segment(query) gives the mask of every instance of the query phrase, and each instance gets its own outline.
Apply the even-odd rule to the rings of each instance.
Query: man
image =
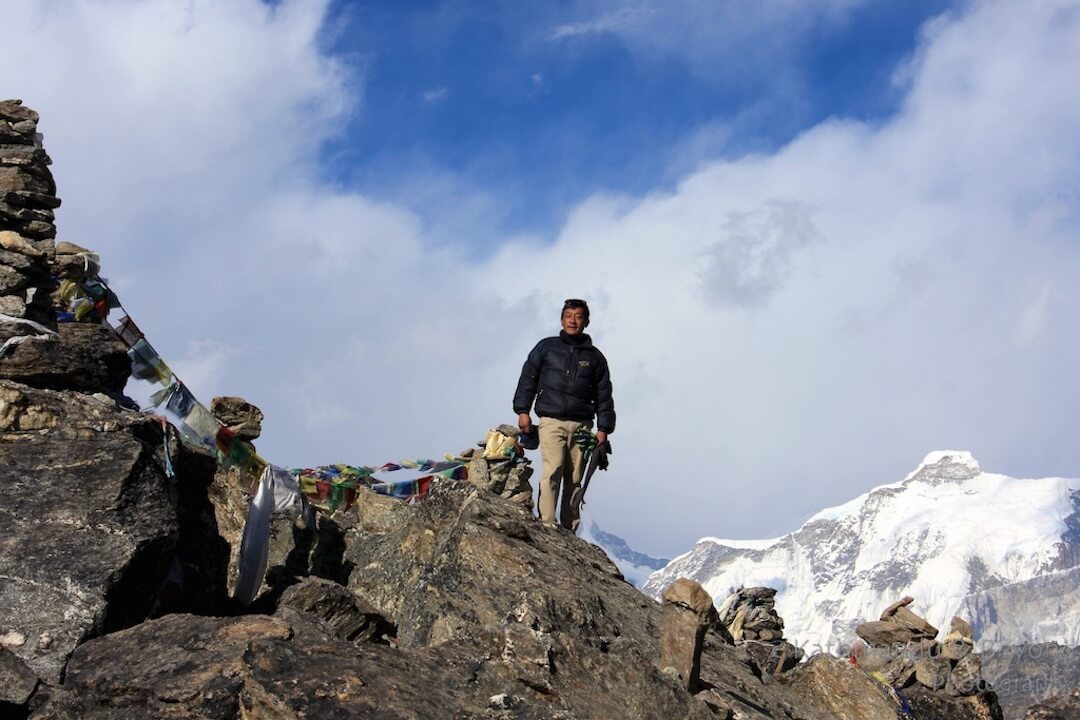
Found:
[[[562,331],[556,336],[543,339],[533,348],[524,364],[514,398],[514,410],[518,415],[518,427],[524,433],[532,429],[531,409],[535,398],[535,409],[539,419],[539,440],[543,470],[540,481],[539,506],[541,521],[555,524],[556,505],[561,492],[559,522],[563,527],[576,531],[580,518],[580,508],[570,501],[581,482],[585,471],[583,451],[574,440],[574,433],[582,428],[591,431],[594,415],[597,423],[596,443],[603,443],[614,430],[616,420],[610,375],[606,359],[584,331],[589,324],[589,308],[584,300],[570,298],[564,302],[561,318]]]

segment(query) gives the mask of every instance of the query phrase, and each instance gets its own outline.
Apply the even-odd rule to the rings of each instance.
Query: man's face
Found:
[[[563,310],[561,320],[562,329],[569,335],[577,335],[583,332],[586,324],[585,319],[585,310],[582,308],[567,308]]]

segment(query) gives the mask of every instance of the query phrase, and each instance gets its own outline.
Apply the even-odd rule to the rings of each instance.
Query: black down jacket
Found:
[[[538,416],[568,420],[591,421],[595,415],[597,429],[609,433],[614,432],[616,419],[609,368],[605,357],[586,334],[572,337],[561,331],[560,335],[543,339],[531,351],[523,367],[514,398],[514,411],[519,414],[529,413],[535,398],[535,410]]]

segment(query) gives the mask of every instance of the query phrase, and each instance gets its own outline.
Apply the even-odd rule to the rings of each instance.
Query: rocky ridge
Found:
[[[899,720],[909,704],[923,720],[999,718],[997,699],[989,689],[960,697],[915,684],[901,695],[850,661],[820,654],[801,664],[770,667],[734,639],[705,591],[689,581],[677,585],[662,606],[632,587],[599,548],[562,529],[543,526],[517,497],[522,475],[472,483],[437,479],[426,501],[412,506],[362,489],[353,507],[298,523],[298,508],[278,513],[272,525],[270,570],[255,602],[242,608],[230,598],[230,568],[250,487],[241,478],[218,471],[214,456],[183,446],[171,425],[129,409],[121,390],[130,370],[118,341],[98,322],[54,324],[53,307],[40,312],[37,289],[57,301],[51,277],[91,273],[86,252],[58,253],[42,214],[0,214],[6,246],[40,253],[48,261],[48,281],[29,263],[22,272],[9,318],[37,318],[44,330],[6,319],[1,328],[27,339],[9,345],[0,367],[0,508],[6,528],[0,543],[0,714],[13,718],[279,718],[324,717],[545,719],[632,718],[856,720]],[[52,193],[34,115],[16,102],[0,102],[0,158],[30,158],[0,179],[21,192]],[[767,590],[757,589],[729,605],[758,643],[783,626]],[[230,400],[218,404],[223,420],[255,439],[262,419],[256,408]]]

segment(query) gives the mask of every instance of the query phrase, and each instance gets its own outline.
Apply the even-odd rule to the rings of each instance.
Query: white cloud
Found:
[[[448,95],[448,89],[444,86],[433,88],[426,90],[421,93],[421,98],[425,103],[432,104],[445,100]]]
[[[226,361],[191,365],[209,391],[243,395],[267,411],[261,452],[279,464],[366,463],[461,450],[511,414],[510,399],[523,356],[539,336],[553,330],[564,297],[587,295],[594,307],[595,337],[612,362],[620,417],[612,468],[590,488],[590,508],[601,525],[656,553],[680,552],[697,535],[751,536],[783,532],[796,518],[901,476],[933,447],[970,447],[988,471],[1077,473],[1075,357],[1080,347],[1077,228],[1080,98],[1069,90],[1080,67],[1080,15],[1071,1],[1025,4],[988,0],[933,26],[906,72],[907,98],[898,116],[880,127],[836,120],[814,128],[774,154],[697,165],[673,189],[637,197],[584,198],[551,243],[509,240],[490,258],[470,259],[437,231],[442,213],[465,235],[478,209],[412,212],[320,181],[319,147],[357,104],[356,80],[317,45],[325,3],[83,2],[64,5],[9,3],[5,7],[7,55],[35,60],[0,78],[0,96],[20,96],[39,112],[64,204],[57,214],[62,236],[101,252],[106,275],[124,278],[124,302],[168,361],[183,360],[194,338],[231,351]]]
[[[651,18],[656,14],[653,9],[643,6],[634,7],[619,7],[592,19],[581,21],[561,24],[552,29],[549,38],[555,40],[584,35],[609,33],[616,34],[638,32],[646,26]]]

